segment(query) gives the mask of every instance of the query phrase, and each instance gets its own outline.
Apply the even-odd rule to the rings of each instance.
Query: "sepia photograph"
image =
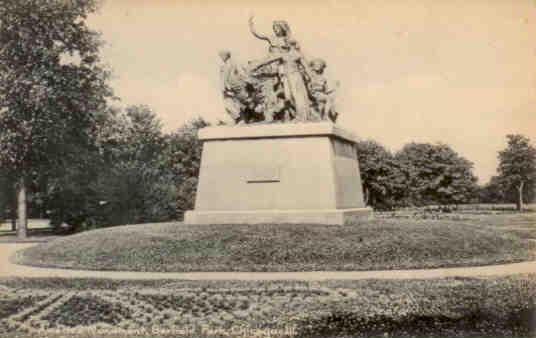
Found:
[[[530,0],[57,0],[0,0],[0,338],[386,338],[536,338],[536,1]]]

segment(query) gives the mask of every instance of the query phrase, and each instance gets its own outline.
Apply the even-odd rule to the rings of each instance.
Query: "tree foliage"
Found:
[[[106,83],[108,74],[99,63],[99,42],[97,34],[86,26],[84,20],[88,14],[95,10],[95,2],[91,0],[67,1],[11,1],[0,2],[0,131],[0,160],[3,165],[19,172],[34,168],[52,165],[56,167],[74,159],[80,148],[90,147],[94,136],[95,115],[105,106],[107,97],[112,94]],[[70,55],[72,62],[66,61]]]
[[[410,143],[404,146],[394,157],[403,172],[407,199],[414,205],[445,204],[457,204],[470,202],[477,190],[477,179],[472,170],[472,163],[458,154],[448,146],[444,144]]]
[[[98,114],[105,111],[106,101],[112,92],[106,83],[109,73],[100,65],[98,34],[87,27],[85,20],[88,14],[96,10],[96,0],[8,0],[0,2],[0,164],[19,184],[19,192],[25,192],[29,181],[42,181],[38,176],[47,176],[88,157],[79,155],[96,151],[95,136],[95,127]],[[25,219],[23,211],[20,218]],[[24,198],[20,203],[25,204]]]
[[[12,191],[13,186],[9,183],[9,177],[0,169],[0,224],[4,220],[12,217],[11,211],[13,206],[14,192]]]
[[[389,209],[397,205],[401,205],[403,200],[402,181],[403,177],[401,175],[400,169],[396,162],[392,153],[379,143],[373,140],[359,141],[356,145],[357,152],[364,195],[365,203],[377,209]]]
[[[479,190],[479,202],[484,203],[504,203],[508,201],[508,199],[503,186],[498,176],[492,176],[489,182],[482,186]]]
[[[98,139],[99,157],[93,159],[90,165],[84,168],[71,167],[56,179],[48,195],[48,206],[52,213],[55,225],[66,222],[81,230],[90,228],[123,224],[165,221],[180,219],[184,211],[193,208],[201,153],[201,144],[197,139],[197,129],[208,124],[201,119],[191,121],[176,131],[169,133],[163,133],[161,122],[148,106],[128,106],[124,111],[112,109],[98,125]]]
[[[199,172],[201,159],[202,144],[197,137],[197,131],[201,128],[208,126],[207,122],[200,118],[198,118],[188,122],[176,131],[168,135],[166,139],[167,143],[167,147],[162,155],[162,161],[161,165],[168,170],[169,175],[177,189],[177,213],[182,216],[183,211],[194,209],[194,205]]]
[[[513,191],[518,209],[522,210],[524,198],[532,198],[529,195],[533,194],[536,181],[536,148],[530,143],[530,139],[522,135],[507,135],[507,147],[503,150],[499,152],[498,179],[506,193],[511,195]]]
[[[126,109],[126,114],[119,120],[125,124],[119,128],[120,133],[117,138],[118,142],[113,146],[108,148],[112,161],[108,175],[101,175],[99,183],[102,196],[111,217],[108,222],[115,224],[137,223],[161,220],[165,218],[161,211],[155,208],[160,204],[170,203],[168,195],[161,194],[161,183],[165,178],[160,169],[159,162],[161,154],[165,147],[161,123],[154,112],[148,106],[131,106]]]
[[[417,206],[435,204],[454,204],[470,202],[476,195],[478,188],[476,184],[477,180],[472,171],[472,163],[462,157],[448,146],[443,144],[413,143],[406,144],[403,148],[394,155],[376,141],[366,140],[357,143],[357,150],[364,193],[367,204],[377,209],[389,209],[394,207]]]

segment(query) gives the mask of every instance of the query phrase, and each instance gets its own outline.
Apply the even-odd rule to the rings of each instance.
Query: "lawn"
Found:
[[[405,269],[484,265],[531,260],[535,258],[534,244],[496,225],[480,221],[463,220],[457,221],[439,220],[387,219],[378,219],[345,226],[323,225],[189,225],[178,223],[132,225],[90,231],[58,239],[29,248],[16,257],[17,262],[36,266],[82,269],[173,272],[200,271],[309,271]]]
[[[289,281],[269,282],[257,281],[117,281],[94,279],[0,279],[0,336],[23,334],[35,337],[77,335],[84,337],[97,337],[108,335],[115,337],[163,337],[170,333],[174,337],[211,337],[215,336],[246,337],[339,337],[528,337],[536,334],[536,275],[519,275],[514,277],[488,278],[451,278],[432,280],[376,280],[311,282]]]

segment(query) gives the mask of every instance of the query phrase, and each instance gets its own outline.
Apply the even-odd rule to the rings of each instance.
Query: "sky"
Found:
[[[474,171],[482,184],[496,173],[498,151],[506,147],[506,134],[520,133],[536,141],[536,2],[532,0],[460,0],[294,1],[212,0],[198,1],[174,0],[104,0],[99,11],[88,18],[89,26],[100,32],[105,43],[102,49],[102,59],[113,70],[112,87],[121,100],[117,105],[147,104],[159,115],[166,131],[174,130],[190,119],[199,116],[211,121],[226,120],[219,85],[219,50],[229,49],[238,64],[261,57],[268,51],[265,42],[254,38],[248,30],[248,17],[254,14],[257,31],[270,34],[272,20],[287,20],[305,55],[325,59],[328,66],[326,72],[331,81],[341,81],[337,97],[340,115],[337,123],[353,132],[362,139],[376,140],[395,152],[408,142],[446,143],[461,155],[474,163]]]

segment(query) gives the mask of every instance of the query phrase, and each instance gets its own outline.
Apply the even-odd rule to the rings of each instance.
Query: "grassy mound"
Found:
[[[19,263],[37,266],[82,269],[179,272],[186,271],[293,271],[402,269],[481,265],[528,260],[533,259],[535,255],[529,243],[512,234],[508,234],[494,227],[448,221],[382,220],[378,219],[347,226],[307,225],[190,225],[176,223],[131,225],[91,231],[59,239],[26,249],[14,259]]]

